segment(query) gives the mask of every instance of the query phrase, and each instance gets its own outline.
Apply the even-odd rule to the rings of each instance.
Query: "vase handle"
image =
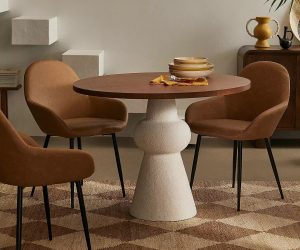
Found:
[[[255,20],[257,19],[253,18],[251,19],[247,22],[246,27],[247,32],[251,37],[255,37],[254,34],[252,34],[249,30],[249,24],[253,21],[257,21]]]
[[[291,34],[291,37],[288,39],[293,40],[294,36],[293,32],[292,31],[288,31],[286,32]]]
[[[278,21],[274,19],[270,20],[274,22],[275,22],[277,26],[277,30],[276,31],[272,36],[272,38],[278,35],[280,30],[280,26]]]

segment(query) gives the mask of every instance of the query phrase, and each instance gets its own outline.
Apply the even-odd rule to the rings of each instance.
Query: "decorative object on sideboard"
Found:
[[[50,45],[54,43],[58,40],[57,27],[57,17],[29,17],[23,16],[12,19],[12,45]]]
[[[8,0],[0,0],[0,13],[5,12],[9,10],[9,7]]]
[[[8,116],[8,91],[17,90],[21,88],[21,85],[17,82],[19,82],[19,75],[20,71],[18,69],[14,69],[0,68],[0,97],[1,95],[0,109],[4,114],[7,118]]]
[[[282,38],[278,35],[277,35],[279,39],[280,43],[280,46],[284,49],[289,49],[292,45],[292,40],[294,36],[292,32],[293,31],[289,31],[287,26],[284,26],[284,34]],[[291,33],[290,38],[288,38],[288,33]]]
[[[290,21],[290,25],[293,33],[298,40],[300,41],[300,6],[300,0],[294,0],[292,4],[292,5],[289,17]]]
[[[258,17],[250,19],[247,23],[246,28],[247,32],[250,36],[258,39],[255,46],[257,48],[269,48],[270,46],[268,39],[275,37],[279,32],[279,22],[269,17]],[[254,30],[254,31],[253,35],[249,30],[249,25],[252,21],[256,21],[258,23]],[[275,22],[277,26],[277,30],[273,33],[271,28],[269,24],[271,21]]]
[[[0,68],[0,87],[15,87],[18,85],[19,81],[19,75],[20,71],[18,69],[6,68]]]

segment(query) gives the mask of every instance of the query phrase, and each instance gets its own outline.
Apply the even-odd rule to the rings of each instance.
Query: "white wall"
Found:
[[[248,44],[253,44],[255,40],[247,35],[245,31],[245,24],[249,18],[261,15],[270,15],[276,18],[281,22],[281,26],[288,24],[288,5],[275,12],[269,12],[269,6],[264,4],[265,0],[83,0],[10,0],[11,11],[0,15],[0,67],[12,66],[20,68],[23,72],[28,65],[35,60],[50,58],[60,59],[63,52],[69,49],[105,49],[105,68],[106,74],[127,72],[160,71],[167,70],[167,65],[175,56],[190,55],[206,56],[215,64],[217,72],[230,73],[236,73],[236,55],[239,47]],[[50,16],[59,16],[59,42],[51,46],[11,46],[11,18],[19,15]],[[9,114],[11,120],[17,128],[35,136],[40,132],[28,111],[22,91],[9,93]],[[181,101],[180,110],[184,108],[190,101]],[[273,39],[272,44],[278,44],[277,39]]]

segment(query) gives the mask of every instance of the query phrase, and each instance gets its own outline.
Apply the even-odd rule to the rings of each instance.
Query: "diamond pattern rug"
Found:
[[[300,182],[282,182],[283,188],[286,199],[284,201],[280,199],[277,187],[273,182],[243,182],[241,212],[236,212],[236,194],[228,182],[206,182],[194,187],[193,194],[196,202],[198,213],[195,218],[180,222],[149,222],[136,219],[129,215],[129,208],[134,192],[134,185],[126,183],[127,197],[122,199],[119,185],[110,183],[85,182],[83,188],[93,249],[122,249],[126,250],[175,249],[204,249],[208,250],[245,249],[300,249]],[[50,242],[48,238],[43,202],[42,191],[38,188],[33,198],[30,197],[30,189],[25,189],[23,215],[23,249],[35,249],[44,250],[55,249],[59,250],[68,249],[77,250],[86,249],[84,234],[83,234],[79,207],[77,202],[75,209],[70,209],[70,194],[69,185],[49,186],[49,196],[51,207],[52,226],[54,239]],[[0,249],[15,249],[16,199],[16,188],[5,185],[0,185]]]

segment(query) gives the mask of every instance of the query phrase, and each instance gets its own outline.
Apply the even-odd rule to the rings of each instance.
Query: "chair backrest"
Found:
[[[88,97],[77,93],[73,89],[73,83],[79,79],[76,73],[69,66],[62,62],[51,60],[47,60],[45,61],[39,61],[30,65],[26,71],[24,79],[24,86],[25,98],[30,108],[30,103],[37,103],[50,109],[63,119],[72,118],[84,115],[89,111],[89,104]]]
[[[240,75],[251,80],[251,88],[247,91],[238,94],[226,96],[225,99],[228,117],[232,119],[236,119],[252,121],[256,117],[264,111],[281,103],[289,101],[290,91],[290,79],[287,70],[281,65],[274,62],[263,61],[250,64],[243,69]]]
[[[16,166],[22,167],[22,164],[19,163],[23,161],[21,159],[26,151],[26,145],[18,133],[7,119],[4,114],[0,110],[0,167],[0,182],[10,184],[12,179],[16,179],[13,176],[18,174]]]

